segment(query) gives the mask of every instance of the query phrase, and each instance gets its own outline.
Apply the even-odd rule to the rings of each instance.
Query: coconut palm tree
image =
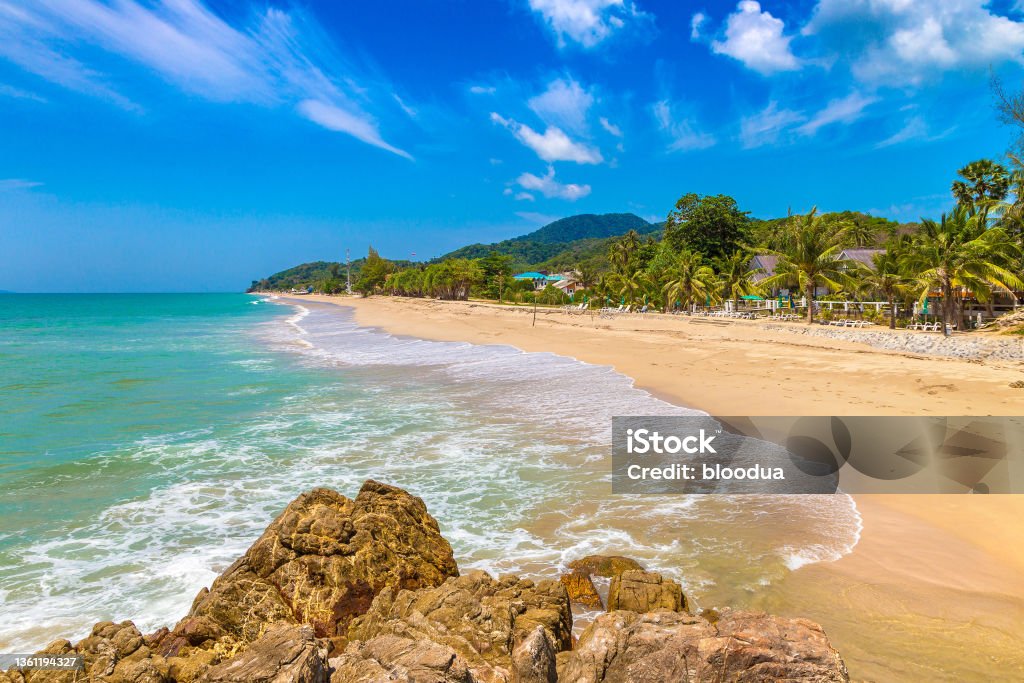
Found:
[[[610,247],[608,257],[615,270],[620,274],[628,273],[629,267],[641,245],[641,241],[639,233],[635,230],[630,230],[619,239],[612,243]]]
[[[841,230],[844,246],[861,248],[874,246],[878,241],[878,230],[867,221],[852,221]]]
[[[980,301],[988,301],[994,288],[1012,294],[1013,288],[1024,288],[1024,282],[1007,268],[1021,252],[1002,227],[988,228],[984,214],[971,212],[966,206],[959,206],[950,214],[944,214],[939,221],[923,220],[912,251],[908,254],[907,262],[912,268],[922,302],[934,290],[938,290],[942,298],[943,331],[947,336],[953,322],[959,298],[961,325],[963,322],[962,297],[964,291],[973,292]]]
[[[886,251],[875,255],[873,259],[873,268],[862,267],[859,273],[861,284],[868,290],[879,293],[886,298],[890,311],[889,327],[894,330],[896,326],[896,300],[910,288],[911,280],[907,277],[902,256],[892,244]]]
[[[716,297],[716,277],[712,268],[705,264],[701,254],[687,250],[682,250],[672,262],[666,274],[667,281],[663,287],[667,310],[672,307],[673,302],[678,301],[685,307],[699,302],[702,303],[712,297]]]
[[[753,280],[754,273],[750,268],[750,256],[745,250],[737,250],[730,256],[720,262],[718,271],[720,290],[722,297],[733,301],[734,307],[738,307],[738,302],[741,296],[761,295],[762,290]]]
[[[849,272],[854,264],[838,258],[843,248],[843,231],[847,226],[840,222],[825,220],[817,214],[817,209],[813,208],[807,215],[794,217],[788,225],[781,250],[761,250],[760,253],[776,256],[778,260],[774,274],[762,279],[760,285],[767,289],[798,286],[808,300],[807,324],[813,323],[816,288],[825,286],[837,291],[853,283]]]

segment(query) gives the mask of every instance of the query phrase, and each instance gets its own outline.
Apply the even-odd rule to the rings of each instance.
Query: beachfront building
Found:
[[[554,282],[552,286],[561,291],[566,295],[570,297],[574,296],[574,295],[578,289],[582,289],[577,281],[572,277],[563,275],[561,280]]]
[[[858,263],[872,271],[875,269],[874,259],[876,255],[885,253],[885,249],[873,248],[852,248],[843,250],[837,258],[842,261],[848,261]]]
[[[561,275],[551,275],[541,272],[525,272],[513,276],[514,279],[520,281],[532,281],[535,290],[543,290],[546,286],[550,284],[557,287],[557,283],[566,279]]]

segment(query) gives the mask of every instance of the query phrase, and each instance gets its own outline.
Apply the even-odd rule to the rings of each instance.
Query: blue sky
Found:
[[[950,204],[948,189],[957,168],[978,157],[1001,157],[1013,134],[995,118],[989,86],[990,67],[1017,88],[1024,56],[1024,2],[968,0],[798,0],[790,2],[655,2],[651,0],[381,0],[375,3],[183,0],[0,0],[0,288],[21,291],[224,291],[302,261],[361,255],[372,242],[385,256],[429,258],[466,243],[511,238],[566,214],[628,211],[660,221],[683,192],[729,193],[757,217],[770,217],[811,208],[863,210],[902,220],[936,215]]]

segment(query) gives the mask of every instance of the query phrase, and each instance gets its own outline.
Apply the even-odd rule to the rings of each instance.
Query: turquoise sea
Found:
[[[366,477],[395,483],[424,498],[455,550],[460,567],[553,576],[569,560],[594,551],[629,554],[680,579],[696,599],[739,601],[803,564],[837,558],[855,545],[860,523],[855,509],[846,497],[773,499],[612,497],[609,482],[610,417],[617,414],[676,414],[690,411],[658,401],[612,370],[549,354],[527,354],[506,346],[478,346],[400,338],[357,326],[346,309],[303,301],[288,302],[245,295],[124,295],[0,295],[0,651],[29,651],[60,637],[79,638],[99,619],[133,619],[144,630],[171,624],[186,612],[195,594],[246,549],[284,505],[304,489],[326,485],[352,496]]]

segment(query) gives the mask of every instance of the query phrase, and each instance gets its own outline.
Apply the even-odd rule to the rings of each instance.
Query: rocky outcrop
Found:
[[[167,683],[171,681],[168,662],[154,651],[151,645],[130,620],[121,623],[99,622],[94,626],[90,635],[73,646],[68,640],[58,640],[47,647],[41,654],[60,655],[82,655],[84,662],[84,673],[77,671],[37,671],[0,673],[0,683],[72,683],[85,680],[109,683]]]
[[[583,572],[575,571],[560,576],[560,581],[565,588],[571,602],[579,604],[592,609],[599,609],[603,607],[600,596],[589,574]]]
[[[315,489],[296,498],[267,529],[251,548],[196,598],[187,616],[161,641],[161,653],[168,657],[179,653],[184,646],[210,648],[231,654],[260,637],[269,623],[309,624],[317,637],[344,636],[352,619],[366,611],[378,592],[388,587],[411,589],[437,585],[458,573],[450,545],[440,534],[436,521],[429,515],[423,501],[397,488],[367,480],[354,500],[327,489]]]
[[[607,555],[589,555],[569,563],[567,567],[574,572],[584,573],[588,575],[610,578],[617,576],[624,571],[633,570],[644,570],[643,566],[635,560],[623,556]]]
[[[607,683],[679,681],[847,681],[845,666],[819,626],[810,621],[727,610],[690,615],[678,583],[644,571],[629,558],[593,556],[577,565],[573,581],[534,581],[513,576],[494,578],[478,570],[459,576],[450,548],[421,500],[395,488],[368,480],[354,500],[323,488],[301,495],[286,508],[248,552],[197,597],[189,613],[174,627],[144,637],[131,622],[101,622],[78,644],[58,640],[46,649],[47,654],[82,654],[85,672],[0,672],[0,683],[71,683],[76,680],[109,683],[225,683],[232,680],[265,683]],[[569,587],[583,595],[592,574],[612,577],[608,613],[600,616],[573,643]]]
[[[446,680],[465,671],[476,681],[538,680],[539,671],[554,670],[554,653],[570,648],[572,621],[567,593],[560,583],[552,581],[535,582],[513,576],[504,576],[497,580],[480,571],[473,571],[434,588],[411,591],[383,590],[366,614],[354,622],[348,635],[352,643],[334,664],[339,671],[357,671],[361,668],[410,670],[410,665],[445,672]]]
[[[609,590],[607,610],[611,611],[624,610],[642,613],[660,610],[678,611],[687,610],[688,606],[679,584],[658,574],[639,570],[628,570],[613,578]]]
[[[229,683],[243,681],[250,683],[328,683],[330,674],[327,656],[330,645],[325,641],[315,639],[312,627],[306,626],[284,626],[272,628],[238,655],[208,669],[200,679],[201,683]]]
[[[801,682],[845,682],[849,680],[845,665],[818,625],[803,619],[787,619],[749,612],[722,610],[715,625],[698,616],[666,611],[645,614],[617,611],[599,616],[582,634],[574,650],[558,655],[558,680],[567,683],[624,683],[678,681],[731,681],[748,683]]]

